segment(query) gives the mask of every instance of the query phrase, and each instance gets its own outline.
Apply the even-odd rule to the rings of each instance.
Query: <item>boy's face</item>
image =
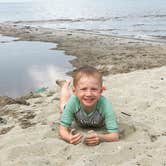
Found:
[[[101,87],[99,80],[99,79],[96,78],[91,76],[92,77],[83,76],[78,82],[76,86],[77,87],[73,87],[73,91],[74,93],[78,98],[80,102],[83,106],[86,109],[90,109],[94,107],[96,105],[97,101],[99,98],[102,92]]]

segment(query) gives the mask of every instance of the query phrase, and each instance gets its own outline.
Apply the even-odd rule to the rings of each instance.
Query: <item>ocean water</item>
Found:
[[[140,38],[157,40],[160,39],[165,41],[166,31],[166,0],[101,0],[69,0],[71,1],[63,0],[37,0],[22,2],[16,0],[12,4],[11,2],[1,3],[2,0],[0,0],[0,22],[9,21],[42,21],[37,23],[31,23],[31,25],[38,26],[61,29],[81,29],[90,30],[99,33],[114,35],[124,36],[136,38]],[[54,19],[54,22],[49,21]],[[43,19],[46,22],[42,22]]]

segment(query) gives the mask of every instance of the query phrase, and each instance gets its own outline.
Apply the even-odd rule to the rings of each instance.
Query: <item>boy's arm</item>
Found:
[[[77,105],[77,101],[75,96],[71,96],[66,105],[65,106],[63,113],[61,115],[60,125],[59,130],[59,134],[62,139],[71,144],[77,144],[81,141],[82,135],[79,133],[73,133],[72,129],[70,129],[70,127],[74,117],[74,110],[76,109]]]
[[[119,141],[119,134],[117,133],[109,133],[105,134],[98,134],[100,141],[101,142],[112,142]]]
[[[90,146],[97,145],[101,143],[102,142],[114,142],[119,140],[119,135],[118,133],[114,133],[100,134],[95,133],[97,132],[92,132],[92,133],[85,137],[84,141],[85,143],[86,144]]]
[[[75,145],[81,142],[82,136],[83,135],[79,133],[75,133],[77,134],[71,132],[73,131],[68,128],[61,125],[60,124],[59,130],[59,134],[62,139],[71,144],[75,144]]]
[[[106,128],[107,132],[108,133],[102,134],[99,135],[101,141],[112,142],[117,141],[119,140],[118,125],[115,113],[113,110],[112,105],[107,99],[105,101],[103,111],[104,109],[105,125]]]

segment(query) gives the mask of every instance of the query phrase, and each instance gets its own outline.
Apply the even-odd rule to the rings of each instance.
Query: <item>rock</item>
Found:
[[[0,96],[0,106],[2,107],[6,105],[15,104],[29,105],[29,103],[23,98],[22,97],[14,99],[7,96]]]
[[[7,124],[7,120],[1,117],[0,118],[0,124]]]
[[[18,98],[15,99],[15,100],[17,104],[28,105],[30,105],[30,103],[29,103],[22,97]]]
[[[37,98],[41,97],[41,95],[36,93],[31,92],[29,93],[21,98],[23,98],[23,99],[27,100],[28,99]]]
[[[0,96],[0,106],[2,106],[2,107],[9,104],[16,104],[16,101],[14,99],[7,96]]]
[[[0,129],[0,135],[5,134],[11,130],[14,126],[9,126],[11,127],[8,127]]]

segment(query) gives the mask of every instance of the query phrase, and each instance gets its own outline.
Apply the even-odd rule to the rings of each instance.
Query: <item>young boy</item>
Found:
[[[82,67],[75,71],[73,77],[73,86],[72,90],[74,94],[70,96],[69,87],[71,81],[66,81],[62,83],[61,88],[60,106],[62,114],[61,113],[61,118],[59,130],[59,133],[62,139],[72,144],[76,144],[80,143],[83,139],[84,143],[88,145],[97,145],[101,142],[105,141],[110,142],[119,140],[118,127],[115,115],[112,109],[111,103],[103,96],[101,95],[103,90],[102,89],[102,76],[100,72],[96,69],[92,67],[86,66],[88,67]],[[84,138],[82,134],[78,132],[74,133],[70,128],[71,124],[74,119],[78,125],[84,128],[100,128],[105,126],[107,133],[103,134],[98,134],[95,132],[88,133]]]

